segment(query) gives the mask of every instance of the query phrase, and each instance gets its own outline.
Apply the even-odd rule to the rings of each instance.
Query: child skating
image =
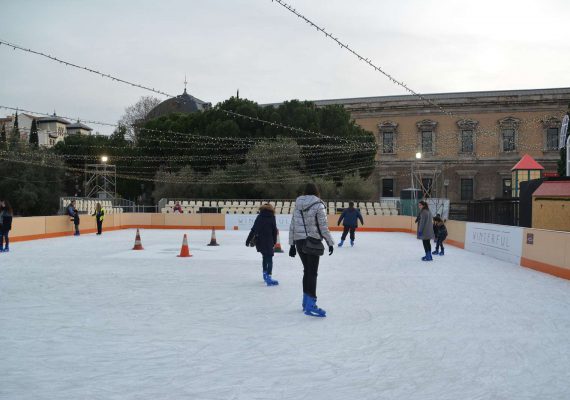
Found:
[[[433,255],[437,255],[444,256],[444,248],[443,244],[448,235],[446,227],[443,220],[439,216],[434,218],[435,225],[437,229],[434,232],[436,240],[436,246],[435,251],[432,252]]]
[[[262,258],[263,278],[268,287],[280,284],[277,280],[272,279],[274,247],[277,242],[277,229],[274,208],[269,204],[265,204],[260,207],[260,211],[248,236],[246,242],[247,247],[255,245],[257,251],[262,254]]]

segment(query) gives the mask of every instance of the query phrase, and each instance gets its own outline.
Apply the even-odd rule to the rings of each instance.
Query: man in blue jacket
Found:
[[[344,230],[342,235],[341,240],[338,246],[342,247],[348,233],[350,233],[351,246],[354,246],[355,236],[355,231],[358,226],[358,220],[360,220],[361,224],[364,225],[363,217],[358,209],[354,208],[354,202],[349,202],[349,208],[345,209],[342,213],[338,221],[337,226],[344,220],[343,227],[344,225]]]

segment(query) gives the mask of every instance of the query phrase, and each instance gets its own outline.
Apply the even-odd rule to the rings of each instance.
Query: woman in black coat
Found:
[[[256,248],[262,255],[263,278],[268,286],[278,285],[278,281],[272,279],[272,275],[274,248],[277,241],[277,229],[274,208],[269,204],[265,204],[260,207],[260,211],[248,236],[246,242],[246,246],[253,246],[254,242]]]

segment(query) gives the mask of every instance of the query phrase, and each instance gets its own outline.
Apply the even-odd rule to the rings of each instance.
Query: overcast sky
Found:
[[[0,30],[1,39],[173,94],[182,94],[186,73],[189,93],[213,104],[225,100],[240,90],[240,96],[262,103],[279,102],[292,99],[327,99],[406,94],[403,90],[276,3],[269,0],[226,0],[126,1],[0,0],[2,19]],[[570,0],[482,0],[474,1],[452,0],[290,0],[289,4],[416,91],[422,93],[567,87],[570,68]],[[0,104],[92,120],[116,122],[127,107],[149,92],[124,85],[32,55],[0,46]],[[92,125],[95,130],[109,134],[110,128]],[[0,110],[0,117],[10,113],[6,110]]]

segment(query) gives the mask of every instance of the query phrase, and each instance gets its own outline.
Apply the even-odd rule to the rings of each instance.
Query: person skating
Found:
[[[428,204],[424,201],[420,201],[418,205],[420,212],[418,216],[417,229],[417,238],[422,240],[425,253],[425,257],[422,257],[422,261],[433,261],[431,250],[431,241],[434,237],[433,226],[433,217],[429,208]]]
[[[102,226],[105,215],[105,210],[102,208],[100,203],[98,203],[97,202],[95,212],[91,215],[96,218],[97,230],[97,235],[101,235],[102,233]]]
[[[320,256],[324,254],[324,247],[321,240],[324,239],[328,246],[329,256],[333,254],[334,248],[334,242],[329,231],[325,204],[320,200],[317,185],[310,183],[305,186],[304,194],[296,199],[289,232],[289,241],[290,247],[289,256],[294,258],[298,252],[304,268],[303,279],[303,299],[302,304],[303,310],[306,315],[321,317],[326,317],[326,311],[318,307],[316,303],[317,299],[316,291],[318,271]]]
[[[0,252],[9,252],[9,233],[12,227],[13,215],[13,211],[9,201],[5,200],[0,202],[1,209],[0,210]]]
[[[438,231],[434,232],[436,240],[436,247],[434,252],[432,252],[433,255],[437,255],[444,256],[444,248],[443,244],[448,235],[446,227],[443,220],[439,217],[435,217],[434,220]]]
[[[337,245],[342,248],[347,235],[350,231],[350,242],[351,246],[354,246],[355,236],[355,231],[358,226],[358,220],[360,220],[361,224],[364,225],[363,218],[359,210],[354,207],[354,202],[349,202],[349,207],[343,211],[338,221],[337,226],[343,221],[344,228],[340,243]]]
[[[274,208],[269,204],[264,204],[259,208],[259,213],[249,234],[246,240],[246,246],[250,246],[255,236],[255,246],[258,252],[262,253],[262,262],[263,278],[268,287],[280,284],[277,280],[272,279],[274,248],[277,241],[277,228]]]

